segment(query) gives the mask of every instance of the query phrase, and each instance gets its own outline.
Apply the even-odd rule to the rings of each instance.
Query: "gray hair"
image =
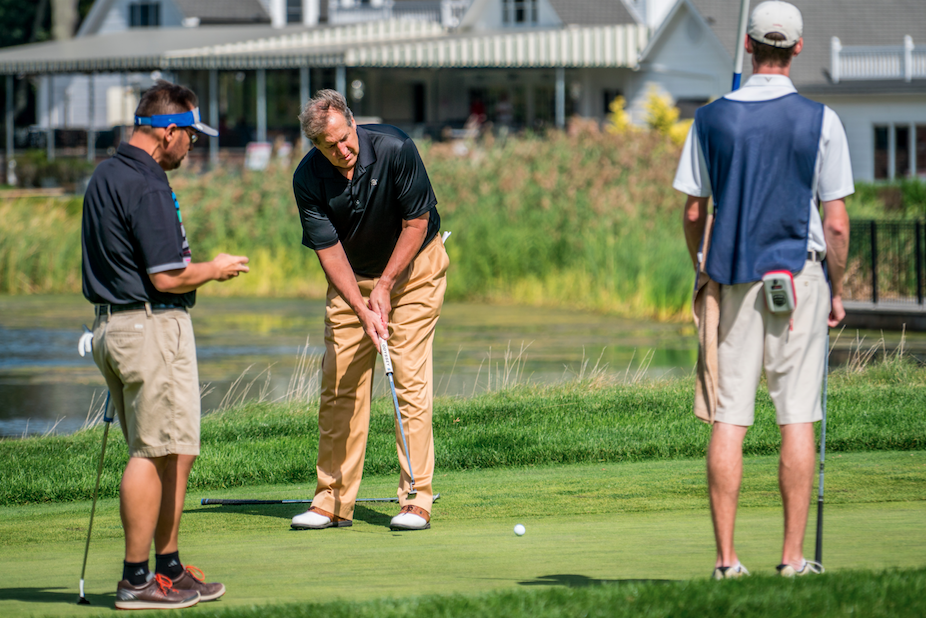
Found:
[[[306,103],[299,117],[303,134],[314,144],[318,138],[327,129],[329,112],[334,111],[341,113],[346,119],[348,126],[353,126],[353,116],[344,96],[335,90],[329,89],[318,90],[315,96]]]

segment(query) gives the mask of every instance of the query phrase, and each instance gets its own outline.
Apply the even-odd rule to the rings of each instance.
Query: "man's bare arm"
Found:
[[[823,211],[824,215],[823,224],[826,247],[826,263],[832,287],[832,308],[828,322],[830,327],[836,327],[846,315],[842,304],[843,282],[847,260],[849,241],[849,231],[850,225],[844,199],[823,202]]]
[[[245,256],[236,256],[220,253],[211,262],[192,263],[181,269],[176,269],[150,274],[149,278],[156,289],[161,292],[177,294],[181,294],[195,290],[210,281],[224,281],[236,277],[241,273],[250,271],[247,265],[249,259]]]
[[[352,268],[341,244],[338,243],[330,247],[316,251],[320,263],[328,279],[338,293],[349,305],[358,317],[366,333],[376,345],[378,350],[378,337],[386,337],[388,333],[378,314],[370,309],[362,295]]]
[[[709,198],[693,196],[689,195],[684,206],[683,219],[683,226],[686,242],[692,262],[696,269],[698,266],[697,253],[703,236],[707,217],[707,206]]]
[[[423,216],[402,222],[402,229],[396,245],[384,271],[371,294],[370,299],[370,309],[379,314],[384,327],[388,325],[388,317],[391,311],[391,292],[397,278],[409,265],[420,249],[427,235],[429,212]]]

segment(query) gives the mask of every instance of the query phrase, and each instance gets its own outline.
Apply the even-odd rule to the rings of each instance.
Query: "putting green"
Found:
[[[397,506],[388,504],[358,506],[352,528],[311,531],[290,531],[288,519],[306,505],[240,506],[198,506],[202,497],[302,498],[313,489],[290,486],[240,488],[223,494],[191,492],[183,522],[180,557],[204,570],[209,580],[222,580],[230,591],[221,601],[201,606],[212,608],[287,602],[319,602],[342,598],[357,600],[427,594],[474,593],[507,588],[571,585],[599,581],[706,578],[713,563],[712,533],[705,495],[702,460],[629,464],[585,465],[461,472],[439,475],[434,485],[443,495],[435,507],[432,530],[397,534],[386,527]],[[0,616],[110,614],[116,581],[121,577],[122,540],[116,500],[98,503],[86,579],[90,607],[75,605],[90,503],[0,508]],[[852,453],[828,461],[824,562],[829,570],[924,566],[926,557],[926,452]],[[754,573],[772,573],[778,558],[782,523],[775,485],[775,458],[748,459],[737,533],[739,556]],[[393,478],[365,479],[362,495],[386,497],[395,490]],[[811,520],[805,546],[808,557],[813,554],[814,524]],[[523,523],[528,531],[522,538],[513,534],[514,523]]]

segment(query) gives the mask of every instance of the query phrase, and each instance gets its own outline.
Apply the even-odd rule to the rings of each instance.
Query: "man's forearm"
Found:
[[[707,216],[707,197],[688,196],[684,209],[683,216],[683,227],[687,246],[693,264],[697,269],[698,265],[697,254],[704,232]]]
[[[380,278],[379,283],[391,290],[399,274],[406,269],[421,248],[427,234],[429,215],[403,222],[403,227],[395,247],[384,271]]]
[[[849,243],[849,219],[846,209],[844,200],[834,200],[823,203],[824,217],[823,227],[826,246],[826,262],[834,296],[842,297],[843,279],[846,267]]]
[[[348,303],[355,313],[359,314],[361,309],[366,307],[366,302],[361,293],[355,276],[341,244],[337,242],[335,246],[315,251],[326,276],[340,296]]]

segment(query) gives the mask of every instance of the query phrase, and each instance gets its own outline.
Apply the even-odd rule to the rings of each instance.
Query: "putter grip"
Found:
[[[386,374],[393,374],[393,368],[386,340],[380,338],[380,350],[383,358],[385,371]]]

